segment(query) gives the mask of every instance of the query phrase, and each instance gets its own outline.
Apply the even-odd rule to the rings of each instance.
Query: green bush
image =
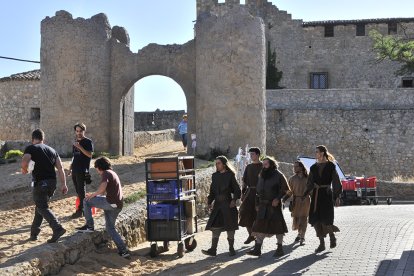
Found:
[[[21,157],[23,156],[23,152],[19,150],[9,150],[5,155],[5,159],[12,159],[17,157]]]

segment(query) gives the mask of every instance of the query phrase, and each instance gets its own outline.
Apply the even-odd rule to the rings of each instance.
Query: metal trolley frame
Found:
[[[194,207],[196,203],[196,190],[195,179],[194,156],[177,156],[179,157],[157,158],[150,158],[145,160],[147,203],[147,218],[146,222],[147,234],[147,240],[150,241],[151,247],[150,253],[151,257],[156,257],[161,253],[169,250],[169,245],[170,241],[178,241],[177,252],[179,257],[183,257],[185,252],[184,247],[189,252],[194,250],[198,246],[194,236],[198,231],[198,218],[195,212],[195,206],[191,217],[186,217],[184,213],[184,203],[190,201],[194,200]],[[167,206],[170,205],[177,205],[178,211],[173,218],[169,217],[164,217],[155,219],[151,218],[150,208],[156,206]],[[166,189],[160,191],[153,188],[157,185],[166,185]],[[157,242],[163,242],[163,246],[158,246]],[[188,231],[189,228],[188,223],[192,227],[192,231]]]

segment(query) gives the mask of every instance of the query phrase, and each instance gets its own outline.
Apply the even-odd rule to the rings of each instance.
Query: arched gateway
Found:
[[[72,125],[77,121],[84,121],[88,127],[87,132],[95,142],[96,151],[102,151],[128,155],[133,153],[134,112],[133,107],[134,95],[132,87],[135,82],[147,76],[158,75],[170,77],[181,86],[186,96],[189,119],[189,132],[197,134],[197,154],[209,154],[213,148],[229,149],[233,155],[239,146],[249,143],[264,148],[266,119],[265,108],[265,46],[264,25],[261,19],[251,15],[237,6],[218,16],[207,13],[199,15],[195,26],[196,38],[183,45],[162,45],[150,44],[136,53],[132,53],[129,48],[129,36],[125,29],[117,26],[111,28],[105,15],[100,13],[89,19],[73,18],[68,12],[60,11],[53,17],[43,19],[41,26],[41,59],[42,115],[40,125],[46,132],[48,143],[57,148],[62,154],[71,151]]]

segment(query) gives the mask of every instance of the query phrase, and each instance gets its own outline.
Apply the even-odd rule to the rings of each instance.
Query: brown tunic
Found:
[[[258,181],[260,172],[263,166],[261,162],[260,163],[254,164],[248,164],[244,172],[243,179],[243,190],[242,188],[243,196],[242,195],[243,201],[240,207],[240,218],[239,225],[245,227],[252,227],[253,223],[256,218],[255,199],[256,195],[256,188]]]
[[[289,180],[288,185],[290,190],[288,194],[293,197],[292,199],[294,206],[292,213],[292,217],[307,217],[309,213],[310,203],[310,199],[309,195],[303,196],[306,190],[307,186],[307,177],[297,175],[293,175]]]

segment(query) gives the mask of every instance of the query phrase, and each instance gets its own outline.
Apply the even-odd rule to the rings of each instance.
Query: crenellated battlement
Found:
[[[197,0],[197,17],[201,14],[206,13],[210,13],[216,15],[221,15],[225,14],[228,9],[237,6],[243,7],[247,9],[251,15],[261,17],[265,22],[279,20],[277,21],[284,20],[292,21],[292,16],[287,11],[279,10],[273,3],[266,0],[245,0],[245,4],[240,4],[240,0],[225,0],[225,2],[218,3],[218,0]],[[303,20],[293,20],[298,21],[300,25]]]

